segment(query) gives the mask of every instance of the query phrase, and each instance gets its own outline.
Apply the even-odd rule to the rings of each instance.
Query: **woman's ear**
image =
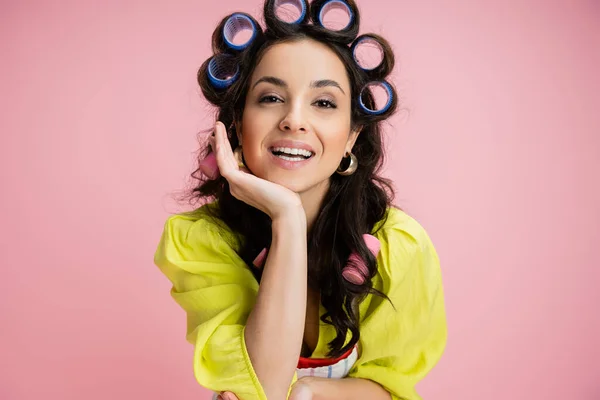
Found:
[[[363,128],[361,125],[354,130],[351,131],[347,142],[346,150],[348,153],[351,152],[352,148],[353,148],[356,141]]]

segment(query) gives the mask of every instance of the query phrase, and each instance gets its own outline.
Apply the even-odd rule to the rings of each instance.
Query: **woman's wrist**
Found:
[[[291,229],[295,234],[302,230],[305,232],[307,227],[306,214],[301,204],[298,206],[291,206],[272,217],[272,227],[273,231],[284,231],[289,232]]]

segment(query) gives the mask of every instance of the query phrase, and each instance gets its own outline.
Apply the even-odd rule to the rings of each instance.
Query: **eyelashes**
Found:
[[[324,99],[322,100],[317,100],[316,103],[322,103],[326,104],[326,106],[322,108],[337,108],[337,105],[333,102],[329,100]]]
[[[337,108],[337,105],[333,101],[326,99],[320,99],[315,101],[316,104],[320,104],[319,108],[329,108],[333,109]],[[279,101],[281,101],[278,97],[271,95],[266,95],[268,96],[264,96],[259,99],[259,103],[271,103]]]
[[[259,99],[259,103],[272,103],[277,101],[280,100],[280,99],[275,96],[271,95],[266,95],[268,96],[264,96]],[[270,101],[270,100],[274,100],[275,101]]]

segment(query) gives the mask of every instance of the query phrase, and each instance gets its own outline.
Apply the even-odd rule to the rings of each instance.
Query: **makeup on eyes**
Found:
[[[325,109],[337,109],[337,104],[334,102],[328,99],[317,99],[319,100],[315,100],[312,104],[316,104],[318,108]],[[273,104],[278,102],[276,101],[269,101],[267,100],[271,98],[279,100],[281,100],[274,96],[265,96],[258,100],[259,104]]]
[[[326,108],[337,109],[337,102],[334,96],[326,95],[328,96],[319,97],[314,100],[312,104],[319,103],[324,105],[319,108]],[[267,104],[280,102],[284,101],[279,95],[271,94],[262,94],[259,96],[257,96],[257,102],[261,104]]]

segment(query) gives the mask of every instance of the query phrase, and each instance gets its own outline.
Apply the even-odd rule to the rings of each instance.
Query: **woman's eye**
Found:
[[[319,108],[337,108],[336,104],[329,100],[321,99],[323,100],[318,100],[314,103],[317,104]],[[282,100],[275,96],[271,95],[267,95],[260,98],[259,103],[269,103],[282,102]]]
[[[328,100],[317,100],[316,103],[322,108],[335,108],[337,107],[336,104]]]
[[[271,96],[266,96],[262,97],[259,101],[259,103],[270,103],[275,102],[279,100],[277,97],[270,95]]]

